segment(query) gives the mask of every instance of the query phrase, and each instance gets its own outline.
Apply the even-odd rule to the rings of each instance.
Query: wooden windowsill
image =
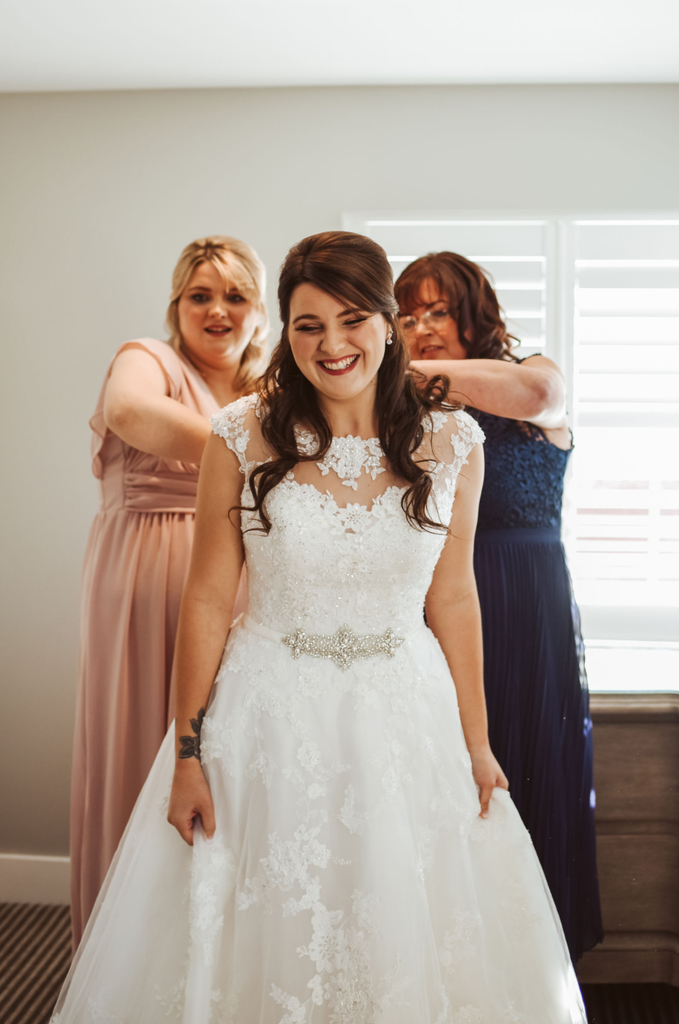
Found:
[[[600,724],[627,719],[639,722],[652,722],[661,719],[679,722],[679,693],[639,692],[641,693],[630,693],[590,694],[590,708],[593,721]]]

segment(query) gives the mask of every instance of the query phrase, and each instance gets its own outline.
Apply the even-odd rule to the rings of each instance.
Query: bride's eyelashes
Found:
[[[311,333],[321,331],[324,329],[322,324],[305,324],[294,327],[295,332]],[[355,317],[342,323],[342,327],[348,328],[352,329],[359,326],[368,320],[368,316],[362,316],[360,317]]]
[[[293,328],[296,333],[309,333],[316,332],[322,329],[321,324],[305,324],[297,326]]]

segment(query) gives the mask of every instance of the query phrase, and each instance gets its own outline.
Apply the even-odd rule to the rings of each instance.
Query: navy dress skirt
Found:
[[[491,747],[508,778],[511,795],[531,835],[558,910],[573,960],[603,939],[596,863],[591,719],[580,624],[560,535],[563,478],[570,453],[551,444],[539,428],[480,412],[474,413],[486,435],[485,451],[486,467],[475,546],[475,569],[483,621],[485,681]]]

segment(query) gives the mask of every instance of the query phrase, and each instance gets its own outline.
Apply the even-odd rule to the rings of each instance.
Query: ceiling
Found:
[[[176,0],[0,0],[0,91],[96,90],[285,85],[352,85],[357,84],[679,82],[679,0],[481,0]]]

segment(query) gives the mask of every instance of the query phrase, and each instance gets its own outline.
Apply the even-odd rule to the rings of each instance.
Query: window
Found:
[[[593,689],[679,689],[679,215],[632,217],[479,213],[400,213],[345,214],[343,227],[370,235],[386,249],[396,277],[409,262],[427,252],[450,248],[481,264],[496,288],[511,333],[522,339],[521,354],[542,352],[557,361],[566,374],[571,422],[577,438],[564,509],[564,535],[587,640]]]
[[[654,607],[676,603],[679,580],[679,222],[583,221],[573,222],[574,268],[575,408],[580,454],[576,464],[577,540],[574,572],[578,582],[578,595],[585,605]]]

